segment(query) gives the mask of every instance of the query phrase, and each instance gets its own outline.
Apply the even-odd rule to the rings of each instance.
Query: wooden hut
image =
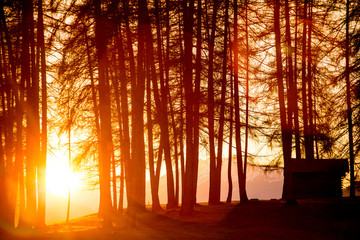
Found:
[[[299,159],[293,159],[285,162],[285,170],[284,174],[288,181],[287,187],[292,189],[287,189],[288,192],[292,194],[292,198],[298,199],[321,198],[337,198],[342,197],[342,179],[349,170],[348,167],[348,163],[347,159],[315,159],[311,160]]]

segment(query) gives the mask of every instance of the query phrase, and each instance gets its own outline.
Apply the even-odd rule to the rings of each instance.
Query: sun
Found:
[[[81,189],[82,185],[82,178],[80,173],[76,173],[69,167],[68,160],[64,157],[60,155],[60,157],[55,157],[48,159],[47,164],[46,176],[46,180],[47,192],[58,196],[65,197],[68,195],[69,189],[72,191],[77,191]]]

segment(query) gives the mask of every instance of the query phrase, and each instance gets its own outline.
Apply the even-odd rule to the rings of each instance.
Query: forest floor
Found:
[[[194,214],[190,217],[180,217],[180,209],[172,210],[163,210],[158,213],[146,212],[136,216],[136,220],[131,223],[127,217],[118,217],[113,219],[114,228],[101,228],[102,222],[97,218],[96,214],[70,220],[68,224],[62,222],[48,225],[45,232],[17,232],[1,236],[0,239],[9,239],[13,240],[31,239],[48,240],[67,239],[71,240],[80,239],[156,239],[348,239],[360,239],[360,199],[353,200],[347,199],[337,200],[303,200],[296,204],[286,204],[279,200],[264,201],[252,200],[245,204],[225,204],[210,206],[203,204],[196,205]]]

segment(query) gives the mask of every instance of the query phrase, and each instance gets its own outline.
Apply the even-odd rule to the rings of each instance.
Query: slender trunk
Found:
[[[1,199],[2,203],[0,206],[0,210],[1,210],[0,214],[0,218],[3,223],[4,223],[5,227],[13,227],[10,222],[8,218],[8,214],[7,210],[8,206],[7,188],[6,181],[6,167],[4,155],[3,142],[3,125],[4,123],[1,119],[0,124],[0,174],[0,201]],[[2,92],[1,95],[3,95]]]
[[[317,129],[317,121],[316,106],[317,102],[316,104],[316,94],[315,89],[316,91],[315,80],[314,82],[313,91],[314,107],[314,115],[313,119],[314,129]],[[314,139],[315,149],[316,159],[320,159],[319,150],[319,144],[317,134],[315,134]]]
[[[120,82],[120,86],[121,116],[122,130],[122,142],[120,147],[121,155],[121,166],[120,187],[119,206],[118,208],[119,212],[123,212],[124,187],[125,174],[127,175],[126,163],[128,163],[130,159],[130,144],[129,123],[128,100],[127,80],[124,53],[122,32],[120,27],[118,32],[118,36],[119,36],[117,48],[119,60]]]
[[[169,76],[170,72],[169,68],[170,56],[170,40],[171,42],[170,35],[170,0],[166,0],[166,49],[164,65],[165,67],[165,90],[169,100],[170,114],[172,122],[173,134],[174,143],[175,165],[175,197],[176,205],[178,205],[179,201],[179,162],[178,141],[178,136],[175,119],[174,109],[170,92],[169,87],[170,78]]]
[[[125,158],[125,168],[126,188],[128,205],[130,205],[130,211],[133,200],[132,193],[134,191],[132,174],[133,156],[129,153],[131,153],[132,143],[130,143],[130,135],[128,114],[127,91],[127,78],[122,78],[124,82],[122,82],[121,87],[121,95],[122,115],[124,127],[124,147],[126,155]],[[131,94],[131,101],[135,101],[132,99],[135,97],[136,87],[136,70],[134,53],[133,48],[133,41],[132,34],[129,21],[129,8],[128,4],[129,0],[122,0],[123,10],[123,16],[125,24],[126,39],[127,47],[126,49],[129,56],[128,58],[130,68],[130,72]],[[133,118],[133,112],[130,118]]]
[[[193,147],[192,145],[193,150],[194,162],[194,179],[192,185],[192,190],[193,204],[196,204],[197,199],[196,196],[197,190],[198,168],[199,145],[199,139],[200,121],[199,123],[200,113],[199,111],[200,107],[200,88],[201,82],[202,62],[201,64],[202,59],[201,55],[202,47],[202,23],[201,19],[202,15],[202,4],[201,0],[197,0],[197,24],[196,29],[197,27],[196,44],[196,51],[195,74],[195,85],[193,105]]]
[[[308,37],[308,44],[307,49],[308,53],[307,55],[308,59],[307,63],[307,69],[308,74],[307,79],[308,90],[309,108],[309,134],[310,132],[309,139],[309,155],[312,157],[309,159],[314,159],[314,137],[316,133],[316,129],[314,129],[314,109],[315,109],[313,101],[313,89],[312,84],[313,80],[312,75],[313,72],[312,67],[312,54],[311,47],[312,25],[312,0],[309,0],[309,8],[308,6],[309,11],[308,20],[309,18],[308,25],[309,23],[308,32],[309,30]]]
[[[121,133],[122,133],[121,112],[120,100],[119,91],[119,83],[118,85],[119,74],[117,70],[118,68],[118,63],[115,50],[113,53],[113,63],[114,67],[113,74],[110,74],[110,80],[108,80],[112,83],[114,95],[115,95],[116,111],[119,135],[119,139],[120,149],[121,149],[122,138]],[[117,179],[116,170],[117,164],[114,147],[114,144],[112,140],[111,142],[110,150],[111,158],[110,168],[111,172],[110,179],[111,183],[112,199],[112,209],[116,211],[118,210],[117,191]],[[116,45],[116,41],[115,39],[114,45]]]
[[[150,25],[150,19],[147,11],[147,7],[143,9],[146,10],[146,19],[147,23],[146,34],[147,37],[146,42],[146,49],[147,53],[148,63],[151,64],[151,69],[154,91],[155,102],[157,103],[157,107],[158,113],[160,117],[160,123],[161,133],[163,136],[162,140],[164,141],[163,147],[164,147],[166,169],[167,179],[167,190],[168,200],[167,209],[177,207],[175,199],[174,186],[173,172],[172,168],[170,147],[169,134],[169,128],[167,106],[167,95],[165,87],[164,78],[164,73],[162,51],[162,45],[160,28],[159,11],[158,0],[154,0],[157,31],[157,43],[159,63],[159,69],[161,98],[160,99],[157,86],[155,65],[153,49],[151,32]]]
[[[158,150],[158,157],[156,170],[155,177],[155,191],[158,192],[159,183],[161,170],[162,162],[163,148],[161,139],[161,135],[160,137],[160,142]]]
[[[237,160],[238,180],[239,184],[240,202],[243,203],[248,200],[245,187],[244,170],[242,158],[241,141],[241,131],[240,127],[241,125],[240,121],[239,90],[239,85],[238,74],[239,70],[238,51],[238,28],[237,24],[238,20],[238,0],[235,0],[234,9],[234,66],[234,90],[235,112],[235,131]]]
[[[170,92],[167,88],[167,94],[169,99],[170,109],[170,116],[171,114],[173,132],[174,136],[173,135],[174,140],[174,144],[175,160],[175,182],[176,180],[175,187],[175,202],[177,207],[179,200],[179,165],[178,161],[179,157],[178,148],[178,136],[175,119],[173,106],[171,98]]]
[[[184,134],[184,86],[183,76],[184,70],[184,50],[182,45],[183,44],[179,44],[180,59],[181,59],[180,63],[178,64],[178,68],[180,83],[179,81],[180,97],[180,107],[179,116],[180,122],[179,137],[179,144],[180,150],[179,148],[180,162],[180,168],[181,182],[182,194],[181,198],[183,199],[184,194],[185,170],[185,163],[184,142],[184,138],[183,140]],[[181,11],[179,11],[178,18],[178,29],[180,33],[182,28],[181,23]],[[182,43],[182,34],[178,34],[178,43]]]
[[[298,40],[298,1],[296,0],[295,3],[295,45],[294,50],[295,54],[294,59],[294,69],[293,73],[294,77],[294,93],[295,103],[296,105],[294,110],[295,140],[296,155],[296,159],[301,159],[300,140],[299,119],[299,109],[297,104],[298,100],[297,101],[298,96],[297,81],[297,66]]]
[[[20,228],[24,227],[25,221],[26,220],[25,215],[26,215],[25,208],[25,200],[24,177],[24,147],[23,149],[24,142],[23,129],[24,129],[23,125],[24,117],[24,99],[25,79],[21,76],[19,87],[17,95],[16,116],[16,127],[17,131],[16,136],[16,143],[15,164],[15,168],[17,173],[16,176],[18,178],[19,188],[19,200],[20,204],[19,211],[19,218],[18,227]]]
[[[228,173],[227,171],[228,184],[229,188],[228,189],[228,193],[226,202],[231,204],[233,187],[232,178],[232,155],[233,135],[233,117],[234,119],[233,112],[234,102],[233,85],[234,87],[233,80],[233,75],[231,71],[230,73],[230,107],[229,112],[230,110],[229,123],[229,133],[230,131],[229,140],[229,146],[228,167]],[[233,66],[232,55],[232,50],[230,47],[229,52],[230,66]],[[232,45],[231,40],[231,32],[229,27],[228,25],[229,33],[229,46],[231,46]]]
[[[35,68],[34,48],[33,44],[30,45],[32,34],[30,34],[31,30],[32,14],[33,1],[26,1],[23,3],[22,42],[22,62],[21,77],[26,84],[27,100],[27,104],[26,119],[27,123],[26,132],[26,217],[27,225],[30,227],[34,226],[36,219],[36,212],[37,214],[36,205],[36,156],[38,156],[39,144],[39,134],[38,130],[39,124],[37,121],[38,117],[38,98],[35,97],[38,93],[36,86],[37,84],[35,76]],[[31,75],[30,69],[32,69],[33,74]],[[30,59],[30,48],[32,53]]]
[[[307,77],[308,95],[307,93],[308,99],[308,107],[309,135],[309,139],[308,146],[309,158],[307,159],[314,159],[314,137],[316,130],[315,128],[314,130],[313,117],[314,107],[313,102],[313,98],[312,81],[313,83],[312,74],[313,70],[312,69],[312,51],[311,47],[312,31],[312,0],[309,0],[308,12],[308,37],[307,42],[308,40],[307,49],[308,53],[307,54],[308,59],[307,60]]]
[[[41,124],[42,122],[41,143],[41,157],[38,166],[38,202],[39,213],[38,220],[38,225],[45,226],[45,215],[46,193],[46,167],[47,145],[47,91],[46,68],[46,62],[45,49],[44,34],[43,11],[43,5],[42,0],[38,0],[38,43],[40,50],[41,72],[41,81],[42,103],[42,117]]]
[[[107,39],[105,29],[105,17],[102,12],[101,6],[102,2],[101,0],[94,0],[95,12],[95,36],[97,52],[99,83],[99,97],[100,115],[99,113],[100,125],[99,164],[100,199],[100,207],[99,211],[102,215],[104,219],[104,226],[106,227],[111,226],[111,210],[112,206],[111,199],[110,175],[111,167],[111,147],[112,143],[111,124],[110,93],[109,79],[107,67],[108,64],[106,55],[107,47]]]
[[[24,88],[21,82],[17,94],[16,117],[16,143],[15,150],[16,148],[15,157],[15,170],[16,172],[15,177],[17,178],[16,185],[19,185],[19,197],[20,201],[19,214],[19,218],[18,227],[23,227],[24,223],[25,206],[24,187],[24,173],[23,168],[24,158],[23,143],[24,145],[23,136],[23,127],[24,111],[23,107],[24,103]],[[16,192],[18,189],[16,186]]]
[[[244,163],[244,179],[245,189],[246,187],[246,174],[247,170],[248,152],[248,146],[249,118],[249,57],[250,59],[249,53],[250,55],[249,48],[249,38],[248,27],[249,29],[248,22],[248,4],[247,0],[245,2],[245,21],[246,47],[246,96],[245,125],[245,142]]]
[[[180,131],[179,136],[180,154],[180,166],[181,180],[182,196],[182,200],[184,196],[185,175],[185,162],[184,143],[184,116],[184,112],[183,107],[182,107],[180,111]],[[185,106],[184,105],[183,86],[180,87],[181,94],[180,98],[180,106]]]
[[[70,101],[70,87],[69,85],[68,94],[68,104],[67,108],[68,112],[68,149],[68,164],[70,170],[71,168],[71,118]],[[69,185],[68,194],[67,210],[66,219],[66,223],[70,222],[69,221],[70,212],[71,196],[71,189]]]
[[[148,98],[146,99],[147,105],[147,120],[148,142],[148,154],[149,164],[150,182],[151,186],[152,204],[152,211],[156,212],[162,209],[160,205],[158,194],[158,186],[157,182],[155,178],[155,167],[153,149],[153,135],[152,130],[153,132],[152,114],[151,103],[152,103],[151,98],[151,94],[150,77],[148,77],[147,80],[146,97]],[[149,72],[148,75],[150,75]]]
[[[185,102],[186,124],[186,163],[185,176],[183,188],[183,193],[181,211],[181,215],[191,215],[193,211],[195,198],[194,193],[194,184],[196,184],[196,178],[195,167],[197,158],[192,151],[194,144],[194,116],[193,105],[194,107],[193,96],[194,92],[193,90],[192,75],[193,71],[192,64],[192,59],[193,23],[193,19],[194,1],[183,0],[184,40],[184,66],[183,85],[185,93]]]
[[[221,94],[220,113],[219,125],[218,144],[217,158],[216,167],[216,195],[219,202],[220,202],[221,188],[221,170],[222,166],[223,144],[223,139],[225,119],[225,115],[226,93],[227,64],[228,56],[228,23],[229,25],[228,16],[229,0],[226,0],[225,13],[224,42],[223,57],[222,68]]]
[[[214,119],[215,115],[214,110],[214,69],[213,65],[214,57],[214,48],[216,25],[216,21],[218,5],[218,1],[215,0],[213,9],[212,14],[212,26],[209,44],[209,55],[208,78],[208,120],[209,142],[210,166],[210,175],[209,204],[220,204],[220,192],[216,188],[221,186],[217,184],[217,168],[216,164],[215,141],[215,132]]]
[[[276,0],[274,8],[274,27],[275,35],[276,57],[276,72],[277,82],[279,101],[280,115],[281,129],[282,145],[284,161],[285,168],[288,168],[290,166],[288,164],[291,159],[291,134],[288,123],[286,117],[286,113],[285,96],[283,78],[282,60],[281,49],[280,21],[280,0]],[[291,174],[287,174],[289,173],[285,169],[284,189],[283,193],[283,197],[287,200],[292,199],[292,195],[291,191],[289,187],[292,180],[291,178]]]
[[[6,120],[8,120],[7,113],[8,115],[8,110],[6,106],[5,93],[6,91],[3,87],[0,92],[0,105],[2,112],[0,124],[0,138],[1,136],[0,143],[0,182],[1,180],[0,187],[1,192],[0,195],[0,199],[3,203],[0,209],[1,211],[0,218],[4,225],[4,227],[13,228],[12,208],[11,204],[12,205],[10,197],[10,187],[9,176],[10,172],[7,170],[9,169],[7,155],[6,146],[7,136],[8,138],[7,128],[8,128]],[[5,82],[3,75],[2,68],[0,68],[0,81]],[[3,145],[3,138],[5,142],[5,151]]]
[[[86,49],[87,59],[88,64],[87,65],[89,73],[91,86],[91,94],[93,106],[94,120],[96,132],[96,138],[99,143],[100,141],[100,136],[99,111],[98,104],[97,91],[96,89],[94,76],[93,69],[90,52],[89,39],[87,34],[87,30],[85,30],[84,33]],[[99,210],[103,209],[102,208],[102,202],[100,202]],[[99,158],[100,160],[100,148],[98,145]]]
[[[118,211],[121,215],[123,212],[124,195],[125,181],[125,160],[123,156],[121,156],[120,161],[120,183],[119,198],[118,207]],[[123,141],[124,143],[124,140]]]
[[[289,5],[289,1],[285,0],[285,10],[286,32],[286,43],[287,47],[286,49],[287,71],[286,77],[288,88],[288,112],[287,110],[288,124],[289,132],[291,140],[290,141],[292,145],[293,123],[293,115],[297,106],[296,87],[294,83],[293,63],[292,54],[292,44],[290,28],[290,18],[289,14],[290,10]]]
[[[1,41],[1,57],[0,61],[1,65],[0,72],[0,80],[2,88],[1,90],[2,100],[2,111],[3,115],[2,117],[5,121],[2,122],[4,135],[4,157],[4,164],[2,172],[1,181],[4,181],[4,197],[0,200],[4,201],[4,213],[2,221],[12,229],[15,215],[16,197],[17,190],[12,187],[17,185],[16,170],[13,161],[14,132],[15,114],[14,110],[15,108],[13,100],[17,93],[16,87],[16,80],[9,70],[10,70],[12,63],[7,59],[11,58],[5,56],[11,54],[10,47],[8,47],[8,51],[6,51],[3,33],[8,34],[6,28],[5,18],[2,11],[1,15],[1,19],[4,23],[0,25]],[[1,11],[4,9],[1,5]]]
[[[114,60],[115,58],[114,69],[115,75],[112,80],[115,97],[117,120],[119,130],[119,138],[120,150],[121,152],[123,141],[123,129],[121,115],[120,93],[119,92],[119,73],[118,68],[119,70],[118,61],[116,55],[116,53],[114,53]],[[113,185],[112,183],[113,199],[113,207],[115,210],[119,210],[118,207],[123,205],[117,202],[117,186],[116,165],[114,147],[112,143],[112,179]],[[122,154],[120,154],[119,159],[120,157],[120,162],[122,162]],[[115,46],[119,44],[116,38],[115,42]]]
[[[345,70],[346,92],[347,109],[347,113],[349,141],[349,146],[350,168],[350,196],[351,198],[355,198],[355,191],[354,160],[354,153],[353,148],[354,150],[353,141],[353,128],[352,117],[351,96],[350,73],[350,43],[349,22],[350,24],[349,9],[350,1],[348,0],[346,2],[346,32],[345,55],[346,65]]]
[[[306,41],[307,37],[307,6],[308,0],[304,0],[303,15],[303,19],[302,52],[302,70],[301,68],[302,74],[302,93],[303,121],[304,128],[305,148],[305,153],[306,159],[312,159],[312,157],[310,149],[310,143],[311,141],[309,129],[308,105],[307,86],[307,75],[306,71],[307,51],[307,45]]]
[[[111,144],[111,170],[112,194],[112,208],[116,211],[118,206],[117,197],[117,183],[116,166],[116,160],[114,150],[113,141]]]
[[[132,83],[132,94],[131,99],[133,108],[132,111],[132,136],[131,140],[132,157],[132,161],[130,165],[130,172],[129,181],[131,178],[131,185],[129,190],[128,211],[132,217],[136,217],[137,213],[145,210],[145,155],[144,132],[144,120],[143,116],[144,106],[145,78],[145,43],[146,39],[144,35],[146,24],[145,13],[146,3],[144,0],[140,0],[138,3],[138,35],[137,78]],[[130,176],[137,176],[133,177]]]
[[[230,108],[230,124],[229,129],[230,133],[229,138],[229,146],[228,165],[228,170],[227,174],[228,182],[228,193],[226,201],[227,203],[231,203],[232,199],[232,192],[233,188],[232,177],[232,150],[233,132],[233,105],[231,102]],[[233,98],[231,96],[231,101],[232,101]],[[231,90],[231,94],[232,96],[232,88]],[[231,84],[232,86],[232,82],[231,80]]]

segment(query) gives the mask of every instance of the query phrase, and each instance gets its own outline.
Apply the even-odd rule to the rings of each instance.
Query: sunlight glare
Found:
[[[48,192],[58,196],[66,197],[70,188],[71,191],[78,190],[80,189],[82,184],[81,181],[81,175],[75,172],[70,169],[66,158],[57,158],[53,159],[49,159],[47,166],[47,173],[46,177],[47,181],[47,190]]]

